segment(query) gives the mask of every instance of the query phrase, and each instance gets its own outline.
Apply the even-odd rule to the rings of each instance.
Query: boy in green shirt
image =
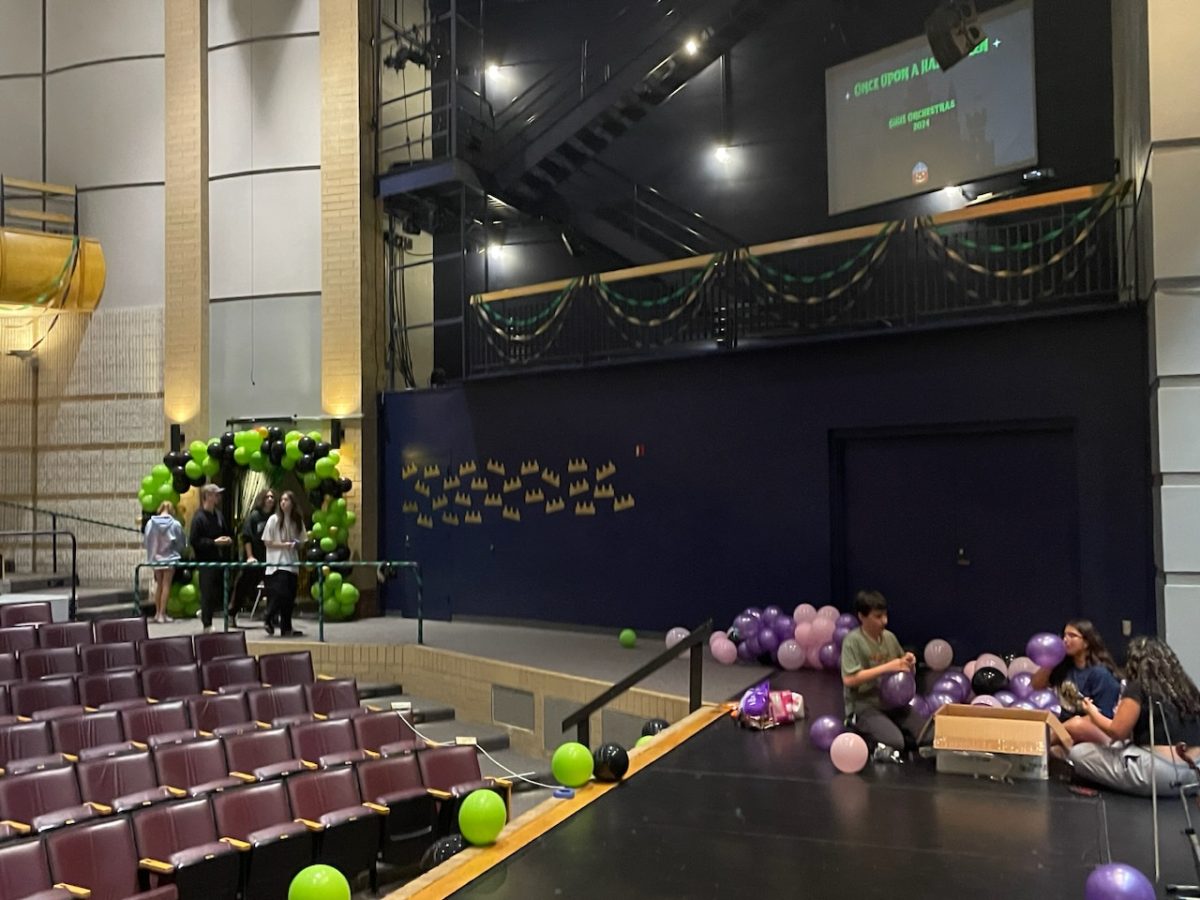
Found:
[[[875,760],[900,761],[899,753],[907,744],[913,748],[923,723],[919,715],[908,705],[887,711],[882,709],[879,694],[879,679],[896,672],[915,672],[916,659],[913,654],[904,652],[894,634],[888,630],[887,600],[877,591],[862,590],[855,596],[855,610],[861,626],[845,636],[841,653],[841,665],[846,718],[868,741],[876,744],[874,756]]]

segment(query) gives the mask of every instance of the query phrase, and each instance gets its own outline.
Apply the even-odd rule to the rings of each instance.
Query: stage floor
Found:
[[[711,897],[1000,898],[1079,898],[1091,867],[1110,860],[1130,863],[1153,877],[1150,801],[1116,795],[1078,796],[1059,781],[1004,784],[934,773],[931,762],[869,765],[862,775],[836,774],[826,755],[809,745],[805,724],[762,732],[743,731],[727,716],[455,893],[454,897]],[[1195,875],[1185,843],[1178,797],[1160,799],[1163,881],[1194,882]],[[840,685],[834,675],[807,672],[778,674],[773,684],[804,693],[811,717],[841,711]]]

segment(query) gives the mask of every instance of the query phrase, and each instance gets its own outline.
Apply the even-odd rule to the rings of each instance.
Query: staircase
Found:
[[[70,573],[7,573],[0,580],[0,604],[28,602],[51,602],[55,621],[65,621],[69,618]],[[75,587],[76,619],[89,620],[124,617],[132,614],[134,604],[132,588],[106,587]]]

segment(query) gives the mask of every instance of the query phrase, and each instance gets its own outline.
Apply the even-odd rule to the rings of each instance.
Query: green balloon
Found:
[[[198,600],[198,590],[194,584],[185,584],[180,588],[179,597],[186,605]]]
[[[310,531],[310,537],[317,540],[327,536],[325,524],[319,522],[315,522]]]
[[[259,450],[255,450],[250,454],[249,461],[249,466],[252,471],[261,472],[266,468],[267,460]]]
[[[326,617],[339,617],[341,612],[340,605],[336,599],[331,597],[323,601],[323,607]]]
[[[343,585],[343,577],[340,573],[332,572],[325,577],[325,584],[331,586],[334,591],[338,590]]]
[[[333,449],[327,454],[327,458],[330,459],[335,466],[339,464],[341,460],[341,455],[339,449]]]
[[[172,484],[168,482],[160,485],[156,490],[155,495],[156,505],[165,502],[175,502],[171,499],[176,496]]]
[[[303,483],[306,491],[314,490],[320,483],[321,479],[312,471],[304,473],[303,478]]]
[[[335,467],[333,462],[326,457],[317,460],[315,464],[315,471],[318,476],[323,479],[332,477],[333,472]]]
[[[203,470],[201,464],[197,462],[194,460],[188,460],[184,467],[185,472],[190,479],[195,480],[199,479],[203,475]]]
[[[170,469],[164,464],[160,463],[153,466],[150,477],[154,478],[156,483],[161,483],[170,480],[171,476]]]
[[[577,742],[565,742],[558,747],[552,756],[552,774],[562,785],[573,788],[581,787],[592,778],[594,762],[592,755],[586,746]]]
[[[359,592],[356,586],[350,583],[342,583],[337,594],[340,602],[345,605],[352,605],[356,604],[359,598]]]
[[[342,529],[336,525],[331,525],[326,528],[327,535],[337,541],[338,541],[342,533]]]
[[[328,581],[324,581],[324,595],[325,599],[333,599],[336,603],[337,599],[337,595],[335,590]]]
[[[304,436],[302,432],[295,430],[288,431],[285,436],[285,443],[293,443],[297,442]]]
[[[281,467],[286,471],[292,471],[294,468],[296,463],[296,459],[285,455],[281,461]]]
[[[285,445],[285,453],[286,457],[291,458],[293,461],[298,459],[302,456],[302,452],[298,446],[297,441],[288,441]]]
[[[220,463],[211,457],[207,457],[201,464],[201,469],[204,475],[210,478],[215,476],[220,470]]]
[[[198,440],[189,443],[189,453],[193,461],[200,463],[207,455],[207,445]]]
[[[332,506],[339,514],[344,514],[347,510],[347,503],[345,499],[339,497],[333,502]]]
[[[314,524],[324,524],[326,520],[326,513],[322,510],[317,510],[313,512],[312,517]]]
[[[234,455],[234,459],[235,463],[241,466],[245,466],[249,463],[250,453],[244,445],[235,446]]]
[[[314,600],[321,602],[321,589],[318,583],[314,582],[310,587],[310,594]]]
[[[350,900],[351,896],[350,886],[344,875],[336,868],[321,864],[310,866],[300,871],[293,879],[288,890],[287,900]]]
[[[158,482],[152,475],[146,475],[141,481],[141,492],[152,492],[157,486]]]
[[[351,510],[346,510],[344,521],[346,529],[353,527],[357,520],[355,513]]]
[[[641,747],[650,742],[654,739],[654,735],[646,735],[639,737],[635,744],[635,747]]]
[[[308,433],[308,437],[312,438],[315,442],[322,442],[323,438],[320,432],[315,430]]]
[[[153,512],[157,506],[155,494],[152,490],[151,492],[143,492],[139,493],[139,502],[142,508],[146,512]]]
[[[320,548],[325,552],[331,552],[336,549],[337,543],[331,538],[325,537],[320,540]]]
[[[507,815],[504,802],[496,792],[486,789],[478,789],[471,792],[461,803],[458,814],[459,829],[464,839],[469,843],[476,846],[493,844],[506,823]]]
[[[637,637],[636,633],[633,629],[625,628],[619,634],[619,641],[622,647],[628,649],[632,649],[636,644]]]

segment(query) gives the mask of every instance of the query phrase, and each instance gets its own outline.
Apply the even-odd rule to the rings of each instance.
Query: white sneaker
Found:
[[[872,756],[874,762],[883,762],[895,764],[903,764],[904,761],[899,751],[891,748],[879,742],[876,746]]]
[[[213,632],[213,628],[210,625],[209,627],[205,627],[202,629],[202,633],[205,634],[210,634]]]

